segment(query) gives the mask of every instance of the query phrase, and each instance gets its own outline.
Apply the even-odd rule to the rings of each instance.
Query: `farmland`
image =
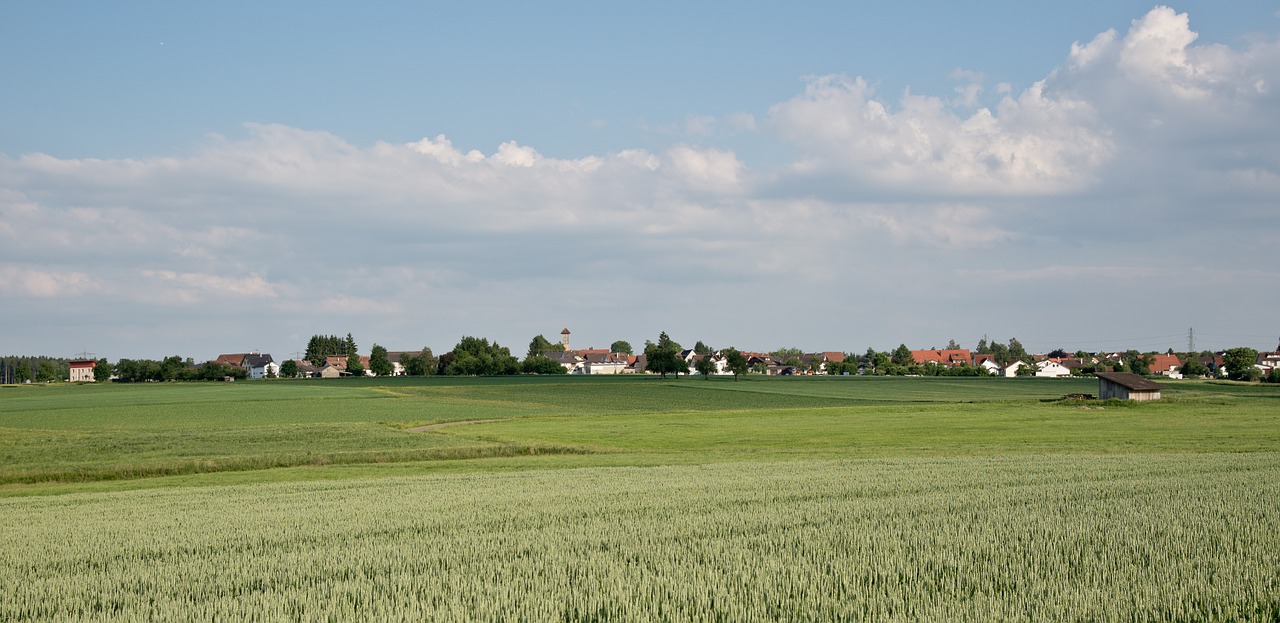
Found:
[[[1274,620],[1280,616],[1280,395],[1272,387],[1198,382],[1174,383],[1161,402],[1137,405],[1059,400],[1063,394],[1097,391],[1090,381],[953,379],[526,379],[428,379],[0,388],[0,519],[7,531],[0,553],[0,620],[1035,620],[1039,619]],[[430,423],[487,421],[413,431]]]

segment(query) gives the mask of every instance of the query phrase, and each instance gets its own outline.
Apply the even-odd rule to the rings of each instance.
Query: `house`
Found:
[[[237,353],[235,354],[220,354],[213,362],[213,363],[242,368],[244,363],[244,359],[249,356],[250,353]]]
[[[266,377],[278,377],[280,366],[274,362],[271,354],[251,353],[246,355],[242,361],[241,367],[247,370],[249,379],[260,379]]]
[[[1264,374],[1268,374],[1273,370],[1280,368],[1280,350],[1273,352],[1259,352],[1256,361],[1256,365],[1261,369]]]
[[[1001,366],[995,361],[994,357],[986,357],[981,362],[976,365],[984,370],[985,370],[988,375],[995,376],[999,376],[1002,370]]]
[[[1183,362],[1174,355],[1164,354],[1152,355],[1152,360],[1149,366],[1150,372],[1155,375],[1164,376],[1175,379],[1182,379],[1181,369]]]
[[[916,364],[923,364],[927,362],[932,362],[947,367],[954,367],[962,365],[971,365],[973,362],[973,357],[968,349],[950,349],[946,350],[911,350],[913,359]]]
[[[1057,361],[1050,359],[1045,359],[1035,364],[1035,377],[1060,378],[1071,376],[1071,370]]]
[[[337,378],[349,375],[345,370],[345,365],[341,366],[341,367],[327,361],[325,365],[320,370],[318,374],[319,378]]]
[[[1016,360],[1000,369],[1000,376],[1007,377],[1016,377],[1019,369],[1027,365],[1020,360]]]
[[[1131,373],[1099,372],[1097,376],[1099,380],[1099,399],[1104,400],[1114,398],[1124,400],[1146,401],[1160,399],[1162,386],[1139,375]]]
[[[581,373],[591,375],[608,374],[606,375],[625,373],[628,362],[628,356],[623,353],[598,353],[592,352],[582,356]]]
[[[391,376],[404,376],[407,370],[403,364],[403,357],[407,355],[414,359],[422,355],[422,351],[388,351],[387,356],[393,368]]]
[[[306,359],[297,359],[299,360],[294,360],[297,368],[297,378],[312,378],[319,377],[320,369]]]
[[[96,361],[91,359],[77,359],[69,361],[70,369],[69,382],[95,382],[95,373]]]

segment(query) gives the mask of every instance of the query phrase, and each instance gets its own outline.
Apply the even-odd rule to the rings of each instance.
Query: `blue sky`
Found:
[[[1280,56],[1278,7],[1265,3],[986,3],[980,10],[951,3],[654,3],[614,7],[597,3],[375,4],[226,2],[205,6],[165,3],[12,3],[0,9],[0,79],[5,86],[0,128],[0,293],[10,321],[0,332],[0,352],[65,355],[87,350],[111,358],[179,354],[201,359],[252,348],[284,355],[302,348],[311,334],[353,333],[361,345],[448,350],[463,334],[490,337],[522,353],[532,335],[572,328],[579,347],[651,339],[664,329],[681,341],[754,349],[864,350],[1017,337],[1032,349],[1185,348],[1187,328],[1196,327],[1198,348],[1275,347],[1280,296],[1274,254],[1280,239]]]

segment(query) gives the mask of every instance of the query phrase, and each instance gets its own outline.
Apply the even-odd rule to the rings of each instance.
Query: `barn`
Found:
[[[1124,372],[1101,372],[1096,374],[1099,380],[1099,399],[1105,400],[1111,398],[1140,401],[1159,400],[1163,386],[1136,374]]]

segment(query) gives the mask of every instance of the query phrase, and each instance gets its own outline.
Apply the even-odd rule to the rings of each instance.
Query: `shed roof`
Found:
[[[1156,390],[1165,389],[1163,386],[1137,374],[1125,372],[1098,372],[1097,377],[1113,382],[1132,390],[1144,391],[1145,390]]]

